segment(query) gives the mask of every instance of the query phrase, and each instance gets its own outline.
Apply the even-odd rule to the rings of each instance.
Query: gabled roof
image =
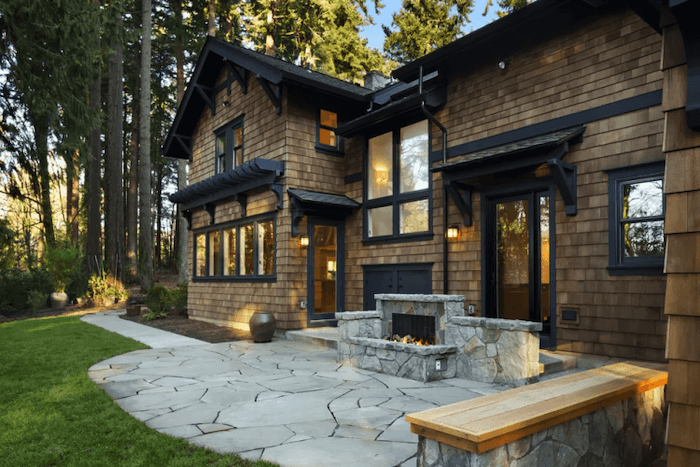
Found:
[[[538,0],[500,19],[478,29],[447,45],[440,48],[392,72],[392,76],[404,82],[417,78],[421,66],[426,74],[446,66],[451,70],[467,70],[483,64],[492,62],[494,67],[516,49],[529,47],[533,44],[566,32],[574,25],[585,18],[623,7],[628,3],[632,4],[638,1],[626,2],[626,0]]]
[[[286,83],[304,87],[321,93],[359,103],[367,102],[371,99],[372,90],[334,78],[319,72],[309,70],[279,59],[261,54],[211,36],[206,41],[172,125],[163,146],[162,152],[164,156],[179,158],[190,158],[191,142],[191,135],[205,107],[209,105],[207,93],[213,91],[222,68],[231,65],[232,77],[243,70],[252,73],[269,85],[277,86]]]

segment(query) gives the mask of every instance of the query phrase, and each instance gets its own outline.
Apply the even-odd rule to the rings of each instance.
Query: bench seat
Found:
[[[586,414],[667,384],[668,376],[665,365],[645,362],[623,362],[565,376],[507,391],[408,415],[406,419],[410,424],[412,433],[467,451],[479,454]]]

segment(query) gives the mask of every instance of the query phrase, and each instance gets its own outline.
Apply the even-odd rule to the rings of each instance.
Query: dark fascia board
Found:
[[[162,148],[162,154],[167,157],[187,159],[191,156],[175,141],[175,135],[190,136],[196,125],[206,104],[201,96],[195,89],[197,85],[213,87],[221,69],[228,60],[248,70],[269,82],[278,86],[285,82],[305,87],[337,98],[362,103],[370,102],[372,94],[370,90],[334,79],[317,72],[313,72],[275,58],[264,56],[219,39],[208,36],[185,92]]]
[[[538,0],[502,18],[472,32],[455,41],[392,72],[392,76],[401,81],[408,81],[417,78],[422,66],[424,74],[433,71],[445,63],[460,69],[476,65],[486,60],[492,60],[495,67],[499,60],[506,54],[516,49],[569,29],[573,23],[595,12],[599,8],[583,0]],[[621,0],[607,0],[602,7],[608,6],[619,7],[616,3]]]

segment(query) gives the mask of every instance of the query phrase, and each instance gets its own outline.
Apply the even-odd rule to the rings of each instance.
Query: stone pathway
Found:
[[[224,453],[235,453],[252,460],[264,459],[289,467],[295,466],[394,467],[415,466],[417,439],[405,421],[406,414],[502,391],[505,387],[459,379],[424,383],[340,365],[336,361],[337,351],[298,342],[280,341],[264,344],[237,342],[202,344],[135,351],[100,362],[89,369],[88,375],[108,393],[125,411],[159,432],[186,439],[191,443]],[[140,325],[116,318],[123,323]]]

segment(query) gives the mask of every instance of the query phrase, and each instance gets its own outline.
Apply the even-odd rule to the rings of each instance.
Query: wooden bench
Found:
[[[510,442],[541,431],[645,392],[667,384],[668,376],[665,365],[642,362],[624,362],[561,377],[511,390],[409,415],[405,418],[410,424],[412,433],[470,452],[480,454]]]

